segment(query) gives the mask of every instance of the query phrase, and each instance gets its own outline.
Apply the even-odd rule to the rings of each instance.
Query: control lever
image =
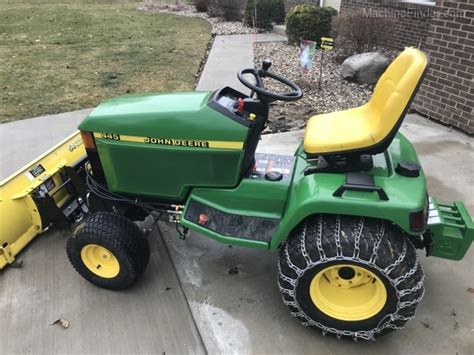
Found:
[[[237,113],[242,113],[244,108],[245,103],[243,98],[238,98],[238,99],[235,111]]]

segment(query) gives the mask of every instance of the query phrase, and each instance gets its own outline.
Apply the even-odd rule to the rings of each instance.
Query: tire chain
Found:
[[[321,214],[318,219],[318,232],[316,240],[317,248],[320,256],[320,260],[313,262],[304,247],[305,258],[307,265],[305,269],[298,268],[291,260],[288,250],[288,241],[285,243],[284,248],[285,257],[291,269],[299,276],[296,280],[283,273],[280,263],[278,261],[278,275],[277,279],[280,292],[287,294],[295,299],[295,301],[289,301],[283,298],[283,303],[288,306],[295,307],[298,311],[290,311],[294,317],[301,317],[306,320],[301,322],[305,326],[314,326],[320,329],[323,336],[329,333],[335,334],[338,339],[345,337],[349,337],[356,341],[359,339],[370,340],[374,341],[377,334],[388,328],[397,330],[404,328],[393,323],[393,321],[400,320],[405,322],[414,318],[415,314],[408,317],[398,314],[401,309],[411,306],[420,302],[423,297],[425,292],[423,287],[424,275],[420,281],[413,287],[409,289],[399,290],[397,293],[397,306],[395,312],[388,314],[379,323],[374,329],[367,331],[356,331],[340,330],[332,327],[328,327],[319,322],[312,320],[301,308],[296,299],[296,289],[298,285],[299,277],[308,270],[324,262],[328,262],[344,260],[352,261],[356,260],[358,262],[376,269],[387,277],[392,286],[396,289],[398,285],[414,274],[418,269],[418,266],[422,272],[422,268],[418,256],[415,252],[415,262],[414,267],[400,277],[394,280],[389,275],[390,272],[403,262],[407,254],[407,240],[404,239],[402,252],[395,262],[383,269],[382,269],[375,264],[374,252],[376,254],[385,234],[385,226],[383,220],[373,250],[372,255],[369,261],[358,258],[360,250],[359,245],[365,221],[364,217],[361,217],[355,239],[354,250],[353,257],[338,256],[327,258],[324,252],[322,244],[322,231],[323,217]],[[421,295],[416,299],[406,302],[400,302],[401,297],[415,292],[422,289]],[[303,228],[303,245],[305,245],[306,234],[307,230],[307,221],[305,221]],[[280,278],[284,281],[293,286],[293,290],[283,287],[280,281]],[[340,246],[340,223],[336,236]]]
[[[353,257],[355,260],[359,260],[360,246],[360,241],[361,235],[363,231],[363,228],[365,220],[364,217],[361,217],[358,227],[359,227],[355,238],[354,249]]]
[[[401,262],[405,259],[407,251],[407,244],[406,239],[403,239],[403,243],[402,252],[394,263],[391,264],[384,269],[384,273],[389,274],[390,274],[392,270],[396,268],[397,266],[401,264]]]
[[[307,264],[307,265],[312,263],[313,262],[310,256],[307,252],[306,247],[306,239],[307,227],[307,223],[305,223],[303,229],[302,237],[301,239],[301,243],[302,247],[301,248],[303,256]]]
[[[379,232],[377,234],[377,239],[374,245],[374,247],[370,258],[369,263],[374,264],[378,256],[378,250],[385,234],[385,224],[382,220]]]
[[[323,223],[323,219],[322,215],[320,215],[318,221],[318,234],[316,240],[318,250],[321,262],[327,260],[325,253],[323,249],[322,242],[322,233]],[[305,222],[305,225],[307,225],[307,222]],[[289,244],[287,243],[286,243],[287,245]]]
[[[340,259],[342,260],[343,256],[341,242],[340,238],[341,230],[341,219],[339,215],[336,218],[336,229],[335,236],[336,252],[336,256]]]

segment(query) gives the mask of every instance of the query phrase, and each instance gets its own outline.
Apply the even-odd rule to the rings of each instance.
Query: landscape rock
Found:
[[[375,84],[388,66],[390,62],[389,58],[378,52],[371,52],[354,55],[348,58],[344,61],[341,67],[341,74],[344,79],[355,82],[360,84],[373,85]]]

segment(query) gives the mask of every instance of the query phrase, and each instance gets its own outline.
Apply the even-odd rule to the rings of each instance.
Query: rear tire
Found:
[[[68,240],[66,249],[69,260],[78,273],[93,284],[103,288],[115,290],[125,289],[133,284],[144,271],[150,258],[150,250],[148,241],[136,224],[124,217],[114,213],[106,212],[98,212],[87,217],[76,229],[72,237]]]
[[[323,335],[330,334],[340,338],[344,337],[370,340],[396,329],[401,329],[408,320],[414,317],[416,308],[424,293],[424,274],[413,244],[396,226],[386,221],[369,218],[331,215],[315,215],[307,218],[294,229],[280,251],[278,284],[285,304],[290,308],[291,313],[305,325],[320,329]]]

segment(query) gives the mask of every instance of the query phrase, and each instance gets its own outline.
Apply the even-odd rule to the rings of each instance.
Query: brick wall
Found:
[[[404,3],[394,0],[342,0],[340,14],[347,14],[364,11],[372,16],[390,16],[396,19],[396,26],[390,29],[391,33],[389,42],[386,46],[398,49],[402,49],[407,46],[419,46],[428,53],[431,59],[431,65],[423,84],[412,106],[416,111],[429,117],[460,129],[474,135],[474,84],[473,80],[474,70],[474,0],[437,0],[436,6]]]
[[[386,29],[389,33],[387,47],[398,49],[402,49],[408,46],[417,46],[426,39],[430,23],[430,18],[429,14],[433,10],[433,6],[416,4],[404,3],[392,0],[342,0],[340,13],[341,15],[362,13],[365,16],[378,17],[386,17],[394,19],[394,23],[393,27]]]
[[[440,15],[432,18],[426,41],[421,47],[431,56],[431,66],[427,76],[415,100],[413,108],[424,115],[460,129],[474,135],[474,84],[473,80],[474,70],[474,0],[464,0],[452,1],[438,0],[436,11]],[[448,13],[456,13],[458,16],[442,16]]]
[[[474,135],[474,0],[436,0],[436,6],[401,2],[397,0],[341,0],[340,15],[362,13],[368,16],[381,16],[394,18],[395,25],[387,30],[390,35],[386,46],[400,50],[408,46],[419,46],[428,53],[431,59],[431,65],[423,84],[412,106],[416,111],[429,117]],[[319,1],[285,0],[286,8],[302,3],[315,3],[319,5]]]

